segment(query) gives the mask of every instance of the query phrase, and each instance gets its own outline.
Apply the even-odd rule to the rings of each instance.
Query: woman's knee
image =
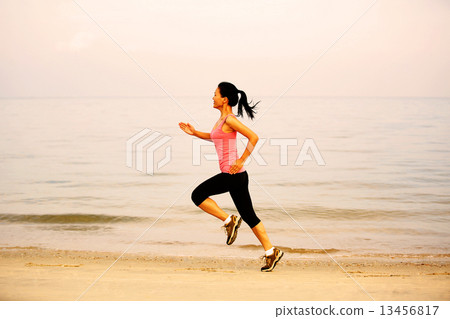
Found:
[[[198,188],[195,188],[191,195],[191,199],[197,207],[198,206],[199,206],[208,196]]]
[[[241,216],[245,223],[251,228],[253,228],[261,222],[261,220],[255,215],[257,214],[249,214],[251,215],[245,214],[241,214]]]

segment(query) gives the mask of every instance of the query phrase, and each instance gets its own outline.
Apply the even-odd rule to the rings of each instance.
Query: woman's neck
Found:
[[[220,118],[222,119],[228,115],[231,114],[233,114],[232,110],[230,106],[226,105],[223,109],[219,110],[221,111],[221,115]]]

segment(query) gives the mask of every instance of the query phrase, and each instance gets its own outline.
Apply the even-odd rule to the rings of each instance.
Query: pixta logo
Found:
[[[150,175],[154,175],[154,164],[155,152],[170,140],[173,138],[157,131],[153,131],[150,129],[146,128],[135,134],[128,139],[126,143],[126,165],[131,168],[134,166],[138,171],[144,172],[144,161],[146,164],[146,168],[145,172]],[[165,148],[165,154],[164,158],[158,161],[156,165],[156,169],[160,169],[170,162],[171,158],[171,147],[170,145]]]
[[[250,155],[244,165],[248,165],[253,159],[258,166],[265,166],[269,165],[266,160],[260,152],[268,139],[270,146],[274,149],[269,152],[272,154],[277,151],[280,166],[287,166],[288,164],[289,147],[295,147],[299,145],[298,139],[294,138],[260,138],[258,142],[254,147]],[[316,144],[312,138],[306,138],[303,143],[299,151],[295,161],[294,166],[302,166],[307,161],[315,162],[317,165],[322,166],[326,165],[325,161]],[[218,161],[218,156],[217,152],[204,154],[202,146],[211,147],[211,142],[199,139],[194,139],[192,146],[192,162],[193,166],[200,166],[203,157],[208,161]],[[247,146],[248,140],[246,139],[240,139],[243,145]],[[237,142],[233,140],[229,140],[230,145],[227,147],[231,149],[231,145]],[[217,142],[221,143],[222,141]]]

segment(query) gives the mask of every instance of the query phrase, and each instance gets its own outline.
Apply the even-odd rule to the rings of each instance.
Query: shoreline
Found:
[[[386,258],[363,256],[335,257],[340,266],[327,256],[316,258],[283,258],[272,273],[259,272],[263,261],[254,258],[174,256],[150,256],[140,253],[127,253],[117,260],[121,253],[46,249],[32,247],[5,247],[0,249],[0,300],[76,300],[82,295],[79,300],[189,300],[350,300],[381,300],[450,300],[450,261],[447,255],[436,258],[393,256]],[[84,294],[85,290],[100,276],[99,280]]]

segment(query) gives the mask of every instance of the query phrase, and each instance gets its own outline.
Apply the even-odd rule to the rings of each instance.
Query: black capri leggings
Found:
[[[204,200],[213,195],[229,192],[236,207],[243,220],[252,228],[258,224],[260,220],[256,215],[253,207],[248,188],[249,181],[247,171],[240,172],[242,173],[231,174],[222,172],[206,180],[196,187],[192,193],[191,197],[196,206],[199,206]]]

